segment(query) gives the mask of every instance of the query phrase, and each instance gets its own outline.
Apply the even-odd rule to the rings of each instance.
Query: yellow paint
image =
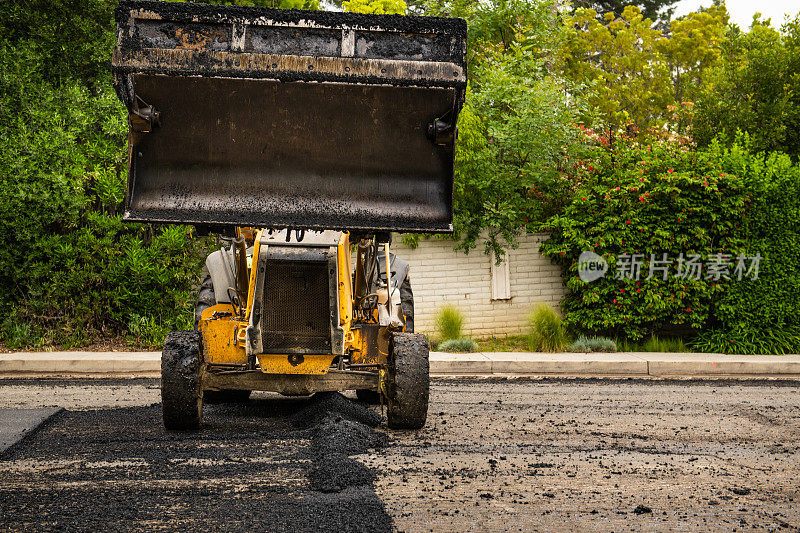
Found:
[[[263,230],[258,230],[255,236],[253,248],[253,252],[251,264],[250,275],[248,290],[247,305],[245,313],[245,318],[248,323],[250,318],[253,304],[256,280],[256,277],[260,247],[260,242]]]
[[[350,254],[349,232],[343,232],[340,238],[337,249],[338,273],[338,292],[340,324],[344,329],[346,334],[349,330],[352,317],[352,276]]]
[[[201,320],[199,324],[203,346],[203,352],[207,363],[243,364],[247,363],[247,356],[243,345],[236,340],[239,335],[246,327],[246,323],[236,319],[232,316],[214,318],[214,313],[234,313],[234,307],[229,304],[218,304],[203,311]]]
[[[361,329],[358,328],[350,330],[352,341],[350,345],[351,350],[351,363],[356,364],[372,364],[377,362],[377,359],[374,354],[370,354],[368,348],[366,339]]]
[[[257,356],[262,372],[272,374],[295,374],[318,375],[326,374],[330,367],[335,356],[332,354],[307,354],[293,357],[302,357],[302,363],[293,366],[289,361],[291,356],[284,354],[263,354]]]

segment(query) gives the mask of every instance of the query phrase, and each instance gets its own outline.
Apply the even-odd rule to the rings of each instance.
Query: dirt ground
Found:
[[[204,431],[190,434],[168,434],[161,429],[158,382],[154,380],[80,381],[0,381],[0,408],[66,407],[33,436],[7,452],[0,461],[0,530],[178,529],[375,531],[620,530],[800,530],[800,383],[781,381],[717,381],[436,379],[433,383],[428,425],[419,432],[392,432],[377,424],[379,411],[338,398],[288,399],[259,393],[248,405],[208,406]]]

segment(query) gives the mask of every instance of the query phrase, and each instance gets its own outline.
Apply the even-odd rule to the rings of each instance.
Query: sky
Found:
[[[763,15],[761,19],[771,18],[773,28],[779,28],[784,22],[784,14],[789,14],[792,19],[800,10],[800,2],[796,0],[762,0],[757,2],[752,0],[726,0],[726,5],[731,18],[731,22],[736,23],[741,29],[746,30],[750,27],[753,15],[757,10]],[[712,4],[712,0],[679,0],[676,6],[675,16],[683,15],[696,10],[701,6],[707,7]]]

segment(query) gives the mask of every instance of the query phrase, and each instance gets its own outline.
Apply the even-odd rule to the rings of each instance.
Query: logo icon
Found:
[[[584,251],[579,255],[578,266],[578,271],[580,279],[585,282],[588,283],[604,277],[608,269],[608,263],[602,256],[590,251]]]

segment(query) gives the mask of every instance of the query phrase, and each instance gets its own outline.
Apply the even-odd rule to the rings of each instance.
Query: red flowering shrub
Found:
[[[719,154],[712,152],[693,152],[664,143],[641,147],[618,144],[612,159],[610,152],[599,151],[594,171],[577,192],[573,203],[541,227],[552,235],[542,246],[543,253],[562,266],[569,293],[563,305],[567,325],[577,331],[639,339],[651,333],[697,330],[708,322],[716,304],[732,282],[707,278],[704,269],[698,278],[678,276],[678,259],[700,254],[704,261],[714,254],[731,254],[734,270],[737,254],[747,253],[743,232],[737,230],[746,216],[749,197],[740,177],[721,168]],[[578,275],[578,258],[583,251],[591,251],[603,257],[609,265],[605,276],[592,282],[583,282]],[[652,265],[668,269],[665,281],[662,268],[650,273],[651,256],[658,260]],[[664,255],[674,262],[666,268],[663,262]],[[639,269],[638,280],[635,274],[636,265]]]
[[[686,145],[660,142],[645,146],[619,144],[613,156],[605,150],[597,154],[596,170],[577,192],[573,203],[541,227],[552,235],[542,246],[543,253],[562,266],[569,293],[564,302],[565,324],[579,332],[639,339],[651,333],[695,333],[690,341],[697,350],[728,353],[797,353],[800,349],[800,231],[796,228],[800,215],[800,165],[783,154],[755,154],[737,144],[727,150],[716,144],[699,152],[688,150]],[[605,277],[588,282],[582,281],[578,271],[579,255],[586,250],[600,255],[609,263]],[[677,262],[683,253],[685,270],[689,255],[698,255],[703,266],[698,276],[679,277]],[[759,256],[757,277],[754,271],[737,273],[739,255],[746,257],[746,270],[753,268],[751,257]],[[709,270],[716,258],[727,257],[731,262],[722,273]],[[619,273],[631,274],[635,255],[641,254],[639,280],[630,275],[617,279]],[[651,253],[654,265],[666,268],[666,275],[656,267],[651,277]],[[749,142],[745,136],[739,140],[745,147]]]

